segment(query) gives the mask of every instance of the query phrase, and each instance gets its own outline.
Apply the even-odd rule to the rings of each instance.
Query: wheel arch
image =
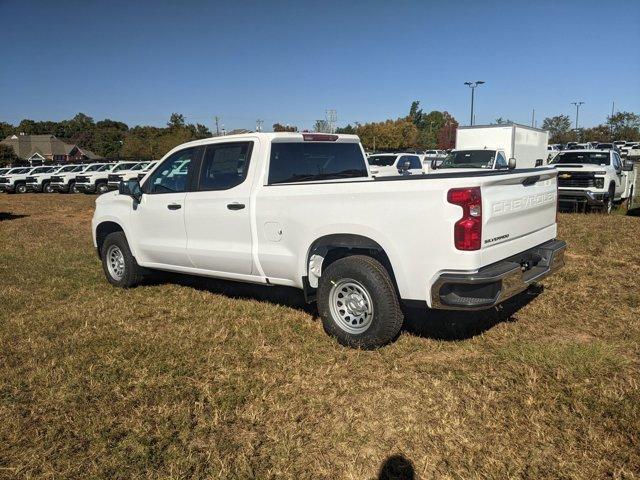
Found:
[[[102,247],[107,236],[112,233],[118,232],[122,232],[126,234],[122,226],[116,222],[112,221],[103,221],[97,225],[96,230],[96,237],[97,255],[101,258]]]
[[[363,235],[351,233],[340,233],[338,234],[328,234],[315,239],[308,249],[305,257],[306,275],[303,279],[305,297],[310,301],[314,300],[319,278],[322,276],[322,272],[332,263],[339,259],[354,255],[366,255],[379,261],[389,273],[397,293],[398,287],[396,276],[389,256],[381,244],[371,238]]]

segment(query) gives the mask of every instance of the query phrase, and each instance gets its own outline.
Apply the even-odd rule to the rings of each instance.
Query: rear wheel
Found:
[[[105,239],[101,248],[101,255],[104,273],[108,281],[113,285],[123,288],[128,288],[136,286],[142,279],[142,270],[137,263],[130,250],[124,232],[115,232],[108,235]]]
[[[394,285],[386,269],[376,260],[367,256],[355,255],[337,260],[324,271],[321,277],[318,292],[318,307],[325,331],[343,345],[357,348],[370,349],[378,348],[392,341],[398,334],[403,322],[403,317]]]

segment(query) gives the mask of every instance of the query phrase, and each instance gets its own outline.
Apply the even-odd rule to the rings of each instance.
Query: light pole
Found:
[[[581,101],[579,102],[572,102],[572,104],[576,106],[576,127],[575,125],[576,132],[578,131],[578,127],[579,111],[580,106],[586,102]]]
[[[473,82],[465,82],[465,85],[469,86],[471,89],[471,106],[470,125],[473,126],[474,122],[474,96],[475,88],[480,85],[486,83],[483,81],[477,81]]]

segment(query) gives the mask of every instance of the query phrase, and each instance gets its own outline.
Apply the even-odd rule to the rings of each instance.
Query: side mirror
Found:
[[[400,173],[404,173],[408,171],[410,169],[411,163],[409,160],[405,160],[398,164],[398,172]]]
[[[438,167],[438,162],[435,158],[431,160],[431,169],[436,170]]]
[[[515,169],[516,167],[516,159],[512,157],[513,158],[509,158],[508,163],[508,169],[511,170]]]
[[[535,163],[535,167],[539,167],[543,165],[543,160],[541,159],[537,159]]]
[[[138,179],[134,179],[127,181],[120,181],[118,190],[119,194],[132,197],[138,204],[141,200],[143,192]]]

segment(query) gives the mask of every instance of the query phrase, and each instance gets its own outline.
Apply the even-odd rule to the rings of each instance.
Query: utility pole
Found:
[[[474,96],[475,88],[485,83],[484,81],[477,81],[473,82],[465,82],[464,84],[471,88],[471,104],[470,125],[473,126],[474,124]]]
[[[535,107],[532,111],[532,115],[531,126],[535,128]]]
[[[575,128],[577,134],[579,122],[578,124],[579,118],[579,110],[580,106],[584,104],[586,102],[581,101],[579,102],[571,102],[572,104],[576,106],[576,121]]]
[[[257,119],[256,122],[256,131],[258,132],[262,132],[262,129],[264,121],[260,119]]]
[[[612,104],[611,116],[613,117],[614,113],[615,105],[615,101],[613,101]]]
[[[326,115],[326,120],[328,127],[329,132],[327,133],[335,133],[335,127],[337,119],[337,111],[334,109],[329,109],[325,111]]]
[[[216,116],[214,117],[216,129],[216,135],[220,135],[219,123],[220,117]]]

